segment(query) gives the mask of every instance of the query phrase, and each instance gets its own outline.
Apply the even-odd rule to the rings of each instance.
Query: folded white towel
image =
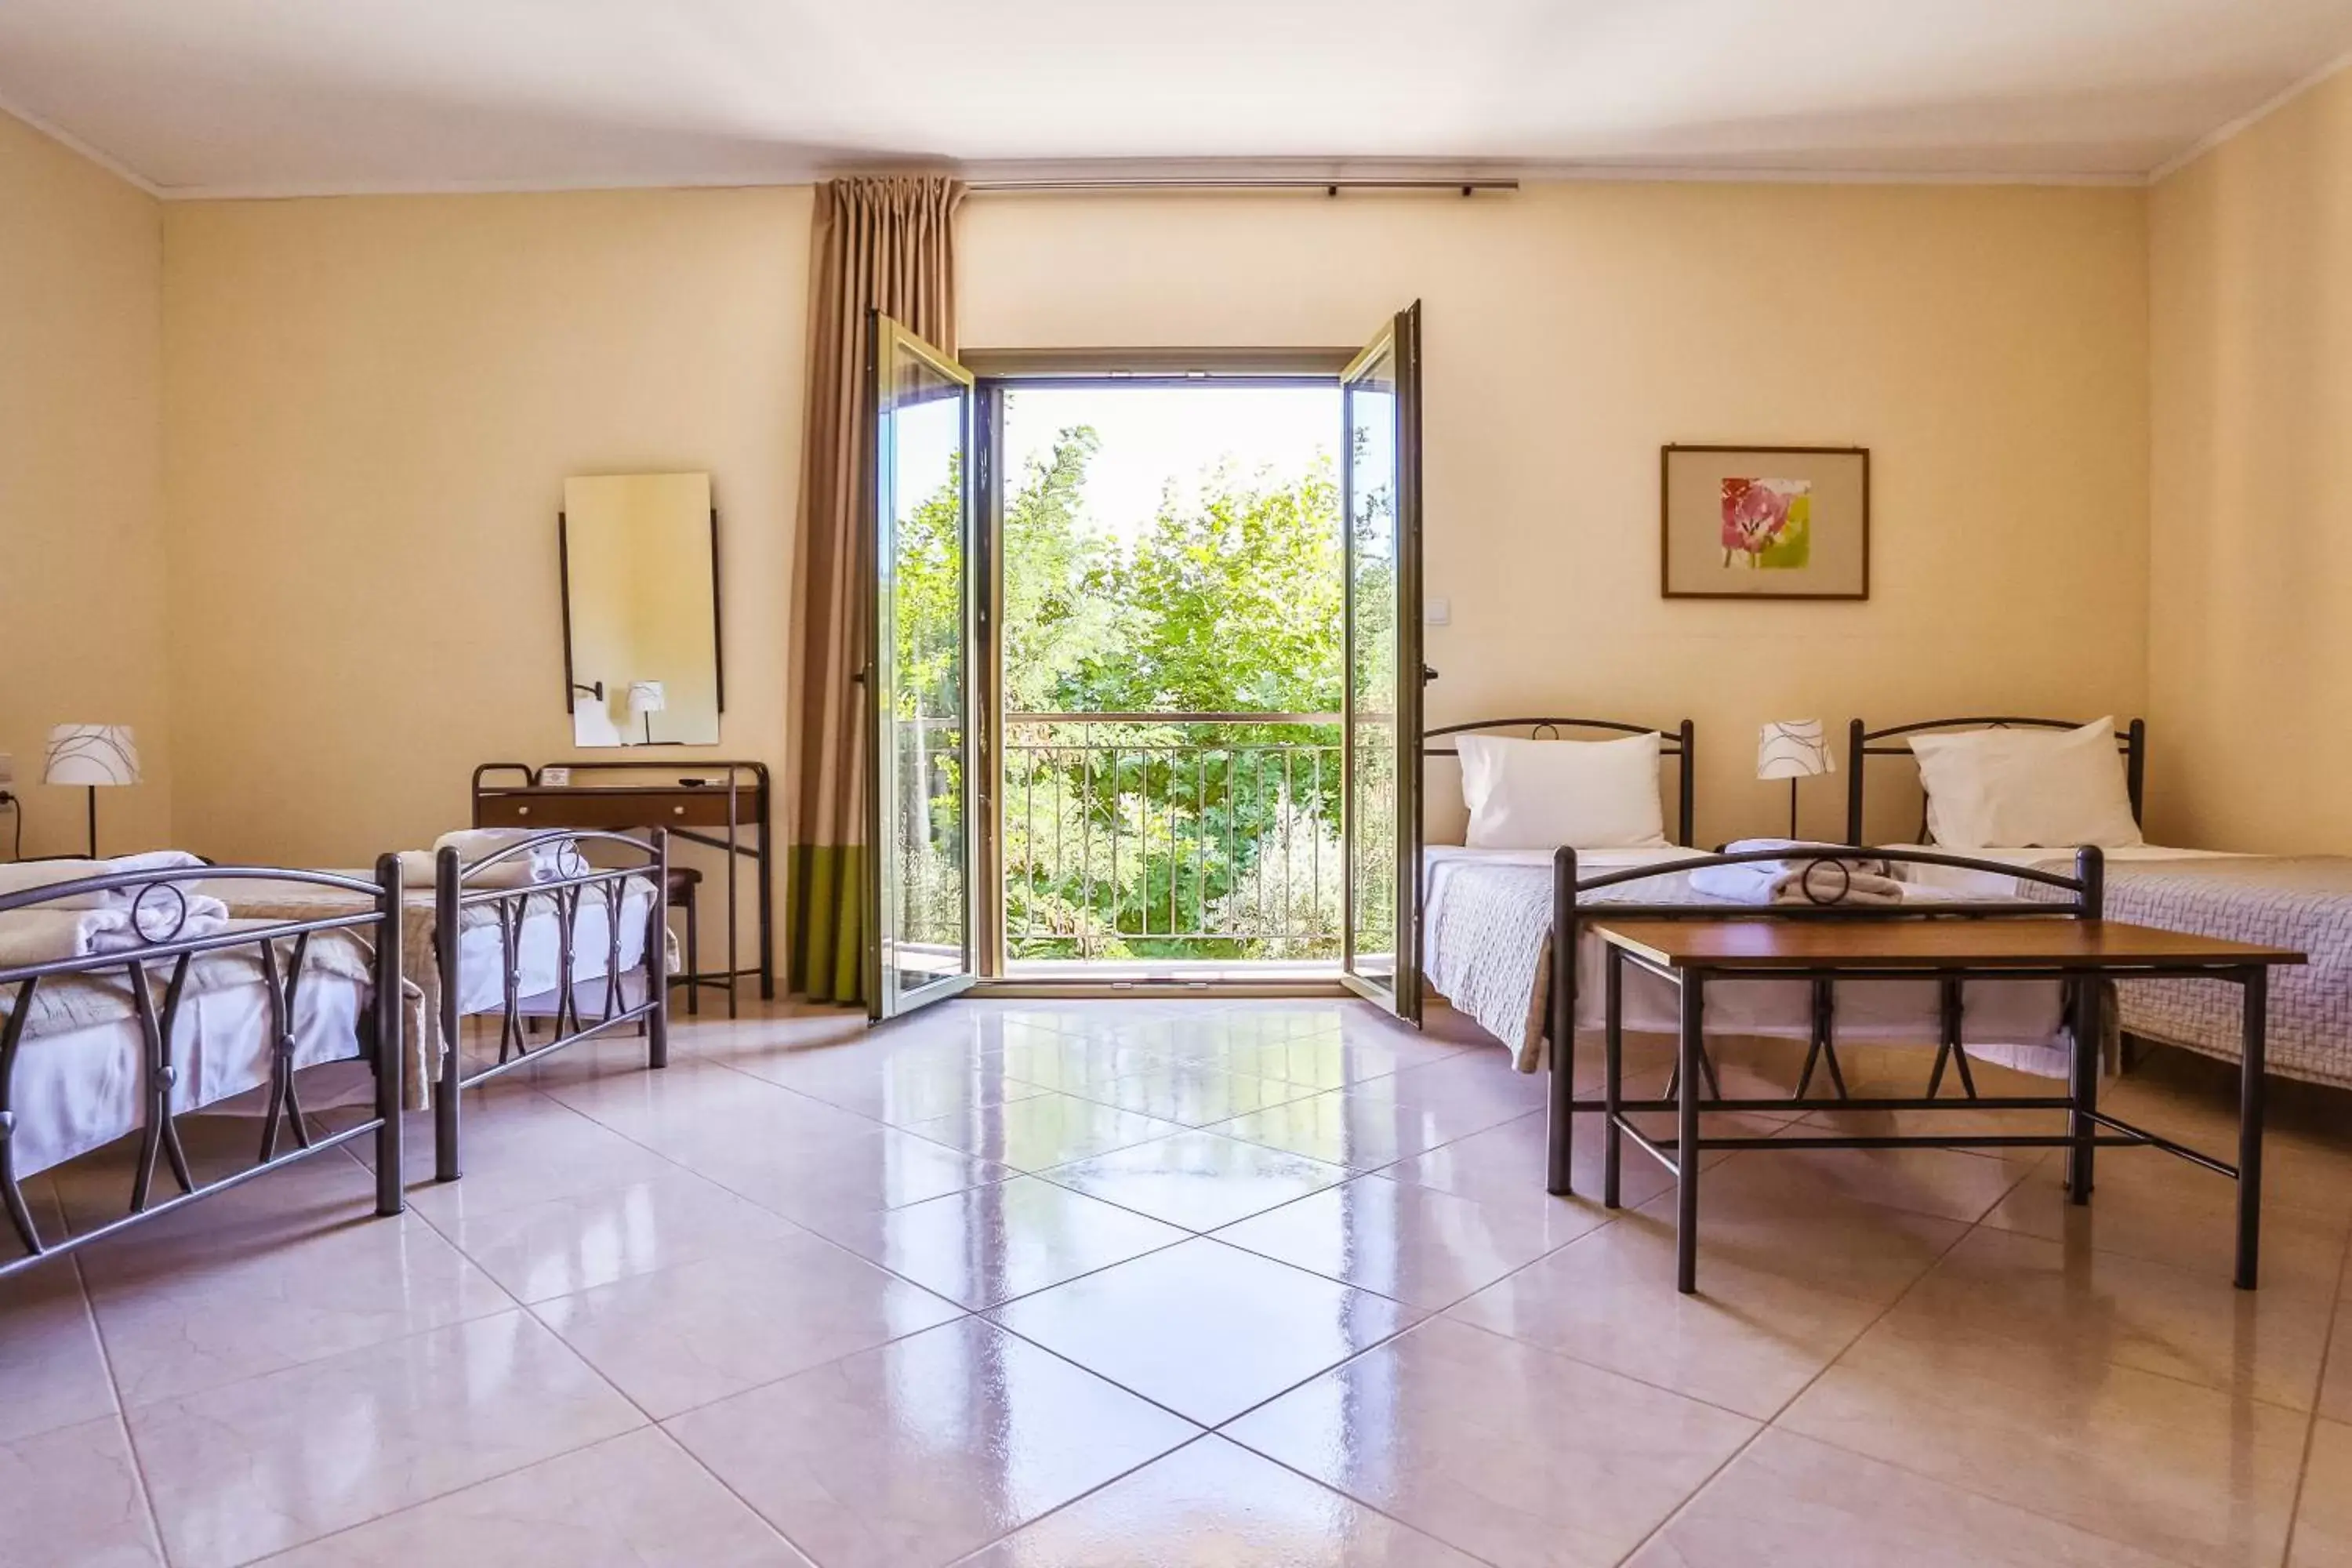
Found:
[[[180,902],[167,895],[152,895],[135,911],[128,901],[113,907],[42,907],[0,913],[0,970],[71,960],[100,954],[127,954],[151,945],[217,934],[228,925],[227,907],[217,898],[187,894],[184,916]]]
[[[555,880],[584,874],[590,868],[574,841],[567,837],[550,839],[533,846],[528,856],[501,862],[478,877],[468,879],[476,885],[501,886]],[[498,828],[458,830],[445,834],[436,839],[433,848],[454,847],[466,866],[535,837],[544,830]],[[509,865],[520,869],[508,871]]]
[[[156,850],[111,858],[37,860],[0,865],[0,896],[106,875],[142,871],[199,868],[205,863],[198,857],[184,850]],[[121,889],[106,889],[43,902],[38,908],[47,910],[126,907],[133,894]]]
[[[1690,875],[1693,889],[1710,897],[1753,905],[1893,905],[1904,901],[1905,886],[1890,875],[1886,862],[1874,857],[1841,855],[1833,858],[1792,857],[1698,868]],[[1735,840],[1726,852],[1741,853],[1770,850],[1843,847],[1784,839]]]

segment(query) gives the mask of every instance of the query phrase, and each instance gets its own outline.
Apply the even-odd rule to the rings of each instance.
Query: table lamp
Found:
[[[664,683],[658,680],[635,680],[630,683],[627,697],[628,712],[633,719],[643,717],[645,743],[652,743],[650,725],[652,714],[663,710],[666,706]]]
[[[1817,719],[1766,722],[1761,729],[1757,777],[1764,780],[1787,779],[1790,784],[1790,838],[1798,837],[1798,780],[1834,773],[1834,760],[1824,737],[1822,722]]]
[[[59,724],[49,730],[43,782],[51,785],[83,786],[89,790],[89,856],[98,858],[97,789],[102,787],[134,784],[140,782],[139,758],[132,731],[129,726],[99,724]]]

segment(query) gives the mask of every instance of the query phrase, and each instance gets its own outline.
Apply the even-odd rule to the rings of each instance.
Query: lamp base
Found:
[[[86,791],[88,797],[88,858],[94,860],[99,858],[98,838],[97,790],[95,786],[89,786]]]
[[[1798,793],[1798,780],[1793,777],[1790,780],[1790,816],[1789,837],[1791,840],[1798,838],[1799,805]]]

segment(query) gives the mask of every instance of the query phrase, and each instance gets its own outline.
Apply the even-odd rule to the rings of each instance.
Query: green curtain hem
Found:
[[[795,845],[789,847],[786,913],[788,988],[815,1001],[848,1005],[864,1005],[865,948],[863,912],[866,848],[862,846]]]

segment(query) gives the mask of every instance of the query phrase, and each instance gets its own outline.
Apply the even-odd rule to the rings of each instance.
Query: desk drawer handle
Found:
[[[529,816],[530,808],[527,805],[518,805],[515,809],[518,816]]]
[[[681,805],[672,806],[674,815],[684,815],[686,811],[686,807]]]

